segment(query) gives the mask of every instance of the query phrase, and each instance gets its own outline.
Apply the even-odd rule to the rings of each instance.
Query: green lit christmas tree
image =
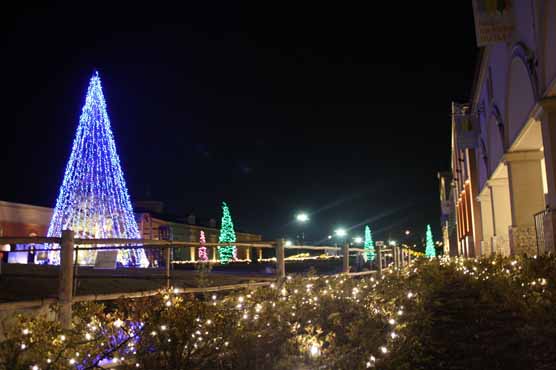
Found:
[[[364,249],[365,251],[364,256],[366,261],[373,261],[375,258],[375,249],[371,231],[369,226],[367,225],[365,226],[364,243]]]
[[[433,238],[431,229],[430,225],[427,225],[426,236],[426,248],[425,253],[426,257],[433,258],[431,257],[436,257],[436,250],[435,250]]]
[[[236,242],[236,237],[232,220],[229,209],[226,202],[222,202],[222,209],[223,213],[221,223],[221,228],[219,238],[219,243],[225,243]],[[218,248],[219,258],[221,263],[225,264],[236,258],[236,246],[222,246]]]

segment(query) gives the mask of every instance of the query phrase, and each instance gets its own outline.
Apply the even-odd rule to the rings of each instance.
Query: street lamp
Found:
[[[308,221],[309,221],[309,217],[305,212],[304,214],[303,212],[296,215],[296,220],[299,222],[304,223]]]
[[[363,241],[362,237],[358,236],[356,237],[354,237],[354,242],[357,244],[361,244]]]
[[[405,230],[405,234],[406,236],[410,235],[410,230]]]
[[[285,242],[285,246],[289,247],[290,246],[293,244],[291,240],[286,240]]]
[[[298,243],[299,241],[300,245],[304,245],[304,234],[303,225],[307,223],[309,221],[309,217],[307,213],[303,212],[301,212],[297,214],[296,217],[297,222],[301,225],[301,234],[299,239],[298,237]]]
[[[343,228],[339,228],[334,231],[334,232],[337,237],[341,238],[347,236],[347,231]]]
[[[390,240],[389,243],[390,246],[395,246],[396,245],[396,241],[394,240]]]

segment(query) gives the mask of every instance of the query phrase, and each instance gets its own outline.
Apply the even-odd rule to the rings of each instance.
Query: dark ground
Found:
[[[94,269],[90,267],[80,267],[78,273],[77,295],[119,293],[154,290],[165,287],[164,269],[128,269],[106,270]],[[3,263],[0,278],[0,302],[21,301],[56,297],[58,284],[58,266],[14,264],[7,264]],[[195,270],[195,265],[191,264],[176,265],[172,273],[172,287],[196,287],[200,285],[213,286],[243,283],[275,279],[275,263],[256,263],[250,264],[236,263],[223,266],[215,265],[212,270],[204,275],[204,282],[200,279],[202,274]],[[287,262],[286,269],[288,273],[306,273],[312,268],[320,274],[331,274],[340,272],[342,260],[317,261],[308,262]],[[351,261],[351,265],[355,267],[355,261]]]

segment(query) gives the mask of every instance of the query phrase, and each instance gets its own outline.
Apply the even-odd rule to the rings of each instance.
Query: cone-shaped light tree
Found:
[[[200,242],[200,246],[198,252],[198,256],[200,261],[208,261],[208,258],[206,244],[206,239],[205,234],[203,230],[201,230],[200,233],[200,239],[199,237]]]
[[[95,72],[91,78],[69,160],[67,164],[63,181],[61,186],[48,232],[48,236],[59,237],[64,229],[74,230],[76,238],[117,238],[136,239],[140,237],[117,152],[98,72]],[[143,249],[123,249],[118,252],[118,262],[126,266],[148,266],[148,261]],[[95,251],[81,251],[79,255],[79,263],[93,264],[96,256]],[[49,263],[59,264],[59,252],[49,252]]]
[[[223,211],[221,223],[221,228],[219,238],[219,243],[227,243],[236,241],[236,237],[232,220],[229,209],[226,202],[222,202],[222,211]],[[220,262],[224,264],[228,263],[231,259],[236,259],[236,246],[222,246],[218,248]]]
[[[365,227],[364,236],[364,249],[365,251],[364,256],[366,261],[373,261],[375,258],[374,241],[373,243],[372,234],[370,228],[367,224]]]
[[[426,234],[426,248],[425,253],[426,257],[436,257],[436,253],[431,229],[430,225],[427,225]]]

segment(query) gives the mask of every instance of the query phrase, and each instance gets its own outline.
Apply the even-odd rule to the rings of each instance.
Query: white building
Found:
[[[463,180],[462,187],[454,186],[454,199],[462,199],[467,193],[469,213],[460,213],[473,228],[467,237],[468,245],[472,245],[473,251],[467,250],[469,255],[487,255],[494,253],[505,255],[534,254],[554,251],[556,221],[556,0],[513,0],[515,27],[510,40],[489,45],[481,50],[480,59],[470,102],[467,107],[479,128],[479,133],[474,146],[462,148],[452,141],[453,177]],[[464,254],[463,235],[460,235],[460,254]],[[464,178],[456,170],[458,166],[463,167],[466,174]]]

